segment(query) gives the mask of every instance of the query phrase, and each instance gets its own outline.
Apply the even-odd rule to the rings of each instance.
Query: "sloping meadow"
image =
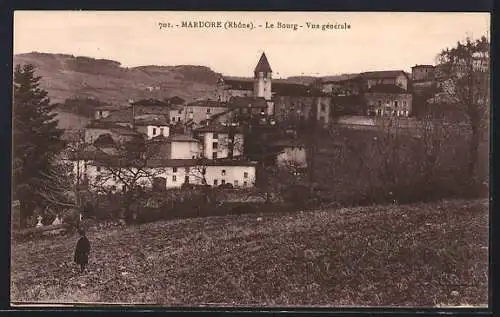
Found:
[[[80,274],[72,261],[73,250],[77,237],[58,237],[12,244],[11,300],[15,302],[84,302],[154,304],[169,306],[213,305],[218,306],[407,306],[486,305],[488,300],[488,201],[453,200],[427,204],[399,205],[347,208],[261,215],[252,214],[175,220],[104,230],[92,230],[87,234],[93,246],[88,273]]]

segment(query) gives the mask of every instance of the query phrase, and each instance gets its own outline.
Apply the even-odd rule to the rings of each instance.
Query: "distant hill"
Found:
[[[216,98],[216,83],[221,74],[205,66],[184,65],[172,66],[157,66],[153,65],[133,67],[124,67],[117,61],[61,54],[55,54],[32,52],[13,56],[14,65],[30,63],[37,67],[37,75],[42,76],[41,87],[48,91],[51,102],[62,104],[65,100],[77,98],[88,101],[82,104],[75,105],[71,103],[57,107],[61,128],[68,129],[80,129],[85,126],[94,107],[92,100],[124,107],[130,100],[153,99],[162,100],[177,96],[188,102],[197,99]],[[290,82],[308,85],[318,78],[310,76],[295,76],[284,79],[279,79],[279,82]]]
[[[118,105],[125,104],[131,99],[146,99],[151,98],[162,99],[177,96],[189,101],[195,98],[215,98],[215,86],[220,75],[207,67],[203,66],[182,65],[178,66],[144,66],[128,68],[122,67],[120,63],[116,61],[60,54],[35,53],[19,54],[14,56],[14,64],[30,63],[36,65],[38,75],[42,76],[41,86],[49,92],[49,96],[53,102],[60,103],[69,98],[90,98]]]

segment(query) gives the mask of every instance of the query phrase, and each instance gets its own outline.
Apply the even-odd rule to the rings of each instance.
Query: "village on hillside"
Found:
[[[424,119],[431,118],[440,124],[463,123],[466,119],[463,110],[455,106],[442,88],[449,79],[441,70],[443,65],[414,65],[410,74],[402,70],[383,70],[318,78],[308,85],[288,80],[273,79],[273,71],[267,56],[263,52],[253,71],[253,78],[223,76],[219,79],[213,98],[188,102],[176,96],[164,100],[150,99],[132,100],[126,105],[103,104],[93,107],[93,114],[84,130],[64,134],[69,144],[60,157],[63,161],[70,162],[77,197],[76,206],[81,205],[80,192],[82,188],[87,191],[116,193],[139,188],[157,190],[198,186],[229,188],[252,188],[258,184],[258,170],[270,165],[298,176],[307,174],[309,156],[315,154],[308,151],[308,140],[301,131],[326,130],[334,126],[357,130],[381,130],[389,123],[415,136],[419,134],[418,125]],[[474,70],[483,72],[489,70],[489,55],[481,55],[475,59]],[[248,143],[256,143],[255,135],[261,135],[265,130],[267,147],[259,153]],[[125,148],[124,144],[134,144],[144,150]]]
[[[435,65],[413,64],[411,71],[388,69],[314,78],[307,83],[274,77],[278,71],[264,51],[248,70],[249,77],[220,76],[211,98],[186,100],[174,94],[160,100],[151,86],[151,98],[132,98],[120,105],[91,99],[74,100],[79,107],[88,106],[85,128],[58,127],[57,105],[51,104],[46,91],[40,89],[36,66],[29,64],[14,66],[14,137],[12,225],[12,268],[11,293],[16,302],[108,302],[186,305],[299,305],[434,306],[451,303],[483,305],[487,296],[487,204],[483,201],[489,194],[489,176],[490,42],[484,37],[441,51]],[[73,256],[72,235],[81,235]],[[80,261],[81,240],[88,244]],[[474,282],[474,286],[457,287]]]
[[[432,113],[423,107],[435,96],[443,80],[437,65],[414,65],[410,74],[402,70],[385,70],[322,78],[310,86],[272,78],[273,70],[264,52],[254,69],[253,78],[221,77],[217,87],[216,98],[186,102],[177,96],[163,101],[151,99],[138,101],[130,100],[129,106],[105,106],[96,108],[94,117],[85,130],[77,152],[72,151],[67,158],[74,162],[76,173],[83,176],[81,182],[102,183],[114,190],[126,190],[126,185],[114,176],[104,177],[100,174],[103,158],[120,165],[119,152],[115,145],[136,138],[146,137],[148,145],[156,149],[147,159],[146,167],[163,169],[144,176],[145,186],[165,188],[181,187],[184,183],[216,186],[249,187],[255,186],[257,161],[244,155],[245,136],[252,126],[262,126],[276,130],[272,155],[277,166],[285,167],[292,163],[303,169],[307,166],[305,141],[294,138],[294,131],[300,123],[309,122],[311,115],[322,129],[334,124],[339,124],[354,128],[376,128],[380,122],[377,118],[399,118],[400,128],[414,128],[411,123],[429,114],[439,119],[451,121],[462,114],[460,110],[434,106]],[[488,70],[487,55],[479,66]],[[202,175],[200,165],[204,166]]]

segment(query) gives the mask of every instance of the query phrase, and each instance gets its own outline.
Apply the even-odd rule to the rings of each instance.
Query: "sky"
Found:
[[[435,64],[435,57],[443,48],[450,47],[469,36],[477,38],[485,34],[489,39],[490,13],[459,13],[331,12],[195,12],[121,11],[15,11],[14,16],[14,54],[34,52],[59,53],[116,60],[126,67],[146,65],[205,65],[225,75],[253,77],[253,69],[264,50],[273,70],[273,78],[303,75],[321,76],[379,70],[410,70],[415,64]],[[221,28],[182,28],[182,21],[198,21],[221,22]],[[226,22],[238,22],[253,25],[254,29],[225,29]],[[322,29],[322,25],[350,25],[349,29]],[[296,30],[278,27],[278,23],[301,25]],[[311,29],[313,23],[321,28]],[[161,27],[169,23],[173,27]],[[275,28],[265,28],[271,25]]]

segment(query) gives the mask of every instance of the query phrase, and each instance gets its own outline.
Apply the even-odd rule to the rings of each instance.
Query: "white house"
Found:
[[[201,165],[200,160],[186,159],[161,159],[149,161],[146,168],[141,169],[141,174],[145,176],[139,178],[137,184],[149,188],[153,186],[154,181],[161,181],[165,189],[181,187],[184,183],[197,184],[203,184],[204,179],[207,185],[215,187],[229,183],[238,188],[254,187],[256,178],[256,167],[254,162],[227,160],[220,160],[216,161],[208,160]],[[137,172],[136,168],[124,167],[118,172],[118,167],[100,163],[97,160],[73,160],[74,171],[75,175],[81,175],[80,182],[87,182],[91,189],[105,188],[112,191],[121,191],[125,189],[125,183],[121,181],[119,175],[125,178]]]
[[[213,125],[202,127],[195,130],[195,133],[201,141],[203,156],[208,159],[216,159],[229,158],[232,150],[232,157],[238,157],[243,155],[244,136],[240,128],[236,126],[228,126],[221,124],[213,124]]]
[[[170,134],[169,120],[166,116],[162,115],[156,115],[144,115],[136,117],[134,121],[134,124],[137,131],[147,136],[148,140],[158,136],[168,137]]]
[[[167,153],[165,158],[170,159],[194,159],[199,157],[201,149],[199,141],[187,135],[172,135],[166,139],[167,147]]]
[[[181,187],[183,183],[198,184],[203,184],[203,178],[207,184],[215,187],[229,183],[236,187],[253,187],[255,184],[256,170],[255,163],[249,162],[245,162],[229,161],[225,162],[221,161],[217,162],[212,161],[208,161],[203,164],[199,164],[199,162],[194,160],[173,160],[165,162],[166,167],[164,167],[165,173],[160,176],[166,178],[166,188],[174,188]],[[203,170],[205,170],[205,174],[203,177]]]
[[[232,162],[227,162],[226,164],[222,163],[219,165],[211,165],[207,166],[205,178],[208,184],[214,186],[225,185],[223,184],[229,183],[236,187],[252,187],[255,185],[256,175],[256,167],[254,163],[242,163],[236,162],[233,164],[227,164]]]

